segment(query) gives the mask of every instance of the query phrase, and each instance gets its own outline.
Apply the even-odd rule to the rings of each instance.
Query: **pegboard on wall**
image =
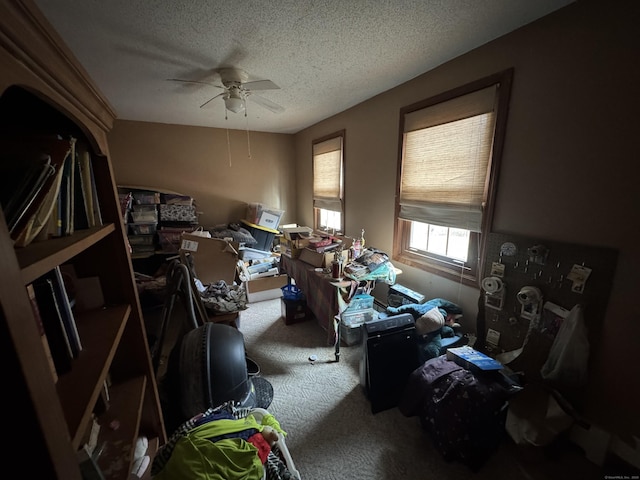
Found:
[[[523,300],[518,298],[518,292],[539,289],[543,303],[549,301],[569,311],[578,303],[583,306],[584,320],[589,332],[589,342],[596,350],[606,310],[617,262],[618,254],[616,249],[558,242],[506,234],[493,233],[488,235],[484,269],[482,278],[497,277],[502,285],[503,298],[490,296],[484,307],[484,327],[478,326],[478,336],[480,341],[490,353],[492,349],[488,341],[496,339],[492,331],[487,339],[487,333],[490,329],[499,333],[499,339],[493,353],[516,350],[522,346],[536,313],[527,306],[523,312]],[[488,287],[494,287],[492,281],[487,281]],[[487,299],[484,288],[480,294]],[[583,281],[585,273],[589,273],[587,279]],[[550,337],[547,347],[553,341]]]

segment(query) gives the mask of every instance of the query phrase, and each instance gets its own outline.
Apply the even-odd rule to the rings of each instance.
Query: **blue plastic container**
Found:
[[[289,284],[281,288],[283,295],[283,299],[291,301],[299,301],[304,299],[304,296],[302,292],[299,288],[292,284]]]

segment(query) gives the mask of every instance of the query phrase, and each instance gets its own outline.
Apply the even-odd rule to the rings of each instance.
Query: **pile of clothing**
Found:
[[[214,314],[218,315],[240,311],[246,309],[248,301],[246,291],[243,285],[233,285],[229,286],[223,279],[219,281],[205,286],[198,281],[195,281],[205,307]]]
[[[290,456],[284,440],[286,433],[272,414],[263,409],[236,408],[232,402],[227,402],[222,405],[211,409],[190,419],[179,427],[164,446],[158,452],[153,461],[151,474],[155,480],[201,479],[240,480],[298,480],[300,477]]]
[[[414,303],[406,304],[396,307],[387,306],[387,312],[394,315],[402,313],[409,313],[414,317],[416,329],[420,364],[444,354],[449,347],[460,344],[464,337],[461,331],[461,326],[459,322],[463,313],[461,307],[447,300],[440,298],[435,298],[423,303]]]

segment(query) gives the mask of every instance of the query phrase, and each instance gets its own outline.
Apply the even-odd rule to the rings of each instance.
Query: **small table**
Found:
[[[336,342],[337,336],[336,328],[333,326],[334,322],[334,317],[339,313],[338,290],[331,282],[336,280],[331,277],[331,274],[327,274],[322,271],[318,271],[311,265],[305,262],[282,255],[280,261],[281,272],[286,274],[295,280],[296,286],[304,293],[308,307],[314,315],[318,324],[327,332],[327,345],[332,345]]]
[[[346,307],[349,301],[356,291],[358,286],[364,282],[370,284],[367,290],[371,291],[376,280],[370,280],[358,282],[347,279],[341,282],[333,278],[330,273],[324,273],[323,269],[318,269],[307,263],[282,254],[280,262],[281,272],[286,274],[295,280],[296,285],[304,294],[309,308],[314,315],[318,323],[327,333],[327,346],[334,345],[336,361],[339,361],[340,349],[339,320],[340,314]],[[393,268],[396,275],[403,272],[399,269]]]

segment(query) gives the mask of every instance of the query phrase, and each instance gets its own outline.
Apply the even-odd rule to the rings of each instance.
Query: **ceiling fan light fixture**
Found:
[[[225,105],[227,110],[231,111],[234,113],[238,113],[244,110],[245,107],[243,99],[238,95],[234,95],[232,91],[232,94],[224,98]]]

